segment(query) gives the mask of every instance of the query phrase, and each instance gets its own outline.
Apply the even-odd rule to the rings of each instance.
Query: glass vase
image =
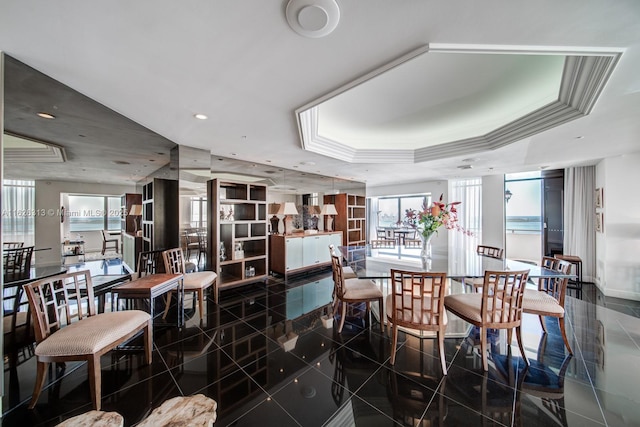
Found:
[[[431,240],[435,234],[435,232],[426,232],[418,235],[420,236],[422,245],[420,255],[423,261],[431,260],[432,256]]]

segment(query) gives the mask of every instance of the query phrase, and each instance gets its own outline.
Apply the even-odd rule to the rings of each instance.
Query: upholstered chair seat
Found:
[[[91,316],[80,322],[76,322],[61,329],[38,344],[35,350],[36,356],[71,356],[95,353],[108,346],[119,338],[133,330],[139,330],[149,321],[150,317],[148,313],[138,310],[123,311],[103,313],[98,316]]]

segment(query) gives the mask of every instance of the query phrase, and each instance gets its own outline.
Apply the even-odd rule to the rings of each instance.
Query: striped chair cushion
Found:
[[[564,308],[560,305],[556,299],[547,293],[531,289],[526,289],[523,295],[523,311],[532,314],[549,315],[559,317],[564,317]]]
[[[200,272],[188,273],[184,275],[184,290],[186,291],[205,288],[212,284],[217,278],[217,274],[211,271],[202,271]]]
[[[102,313],[71,324],[55,332],[37,345],[34,353],[38,356],[70,356],[91,354],[98,352],[120,338],[142,327],[151,318],[148,313],[138,310],[127,310],[116,312]]]

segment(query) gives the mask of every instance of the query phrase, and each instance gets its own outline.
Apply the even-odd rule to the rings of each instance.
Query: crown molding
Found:
[[[485,46],[474,49],[467,46],[456,48],[452,45],[431,45],[421,47],[400,57],[381,67],[360,77],[345,85],[296,110],[296,114],[301,142],[303,149],[351,163],[416,163],[478,153],[484,151],[498,149],[587,115],[591,112],[614,70],[623,52],[617,48],[605,51],[593,48],[579,48],[572,50],[565,48],[547,49],[536,47],[528,47],[524,50],[519,50],[511,46]],[[398,66],[418,56],[430,52],[469,53],[481,53],[485,52],[509,54],[538,54],[542,53],[566,55],[558,99],[486,134],[475,137],[412,149],[381,149],[355,148],[345,143],[324,137],[318,133],[319,107],[321,103]],[[394,147],[391,140],[389,146]]]

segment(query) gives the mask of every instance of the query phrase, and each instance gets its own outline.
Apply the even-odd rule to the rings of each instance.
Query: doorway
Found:
[[[550,256],[563,253],[563,224],[564,170],[559,170],[546,171],[511,174],[505,175],[505,206],[506,242],[505,253],[508,258],[524,260],[538,263],[543,255]]]

